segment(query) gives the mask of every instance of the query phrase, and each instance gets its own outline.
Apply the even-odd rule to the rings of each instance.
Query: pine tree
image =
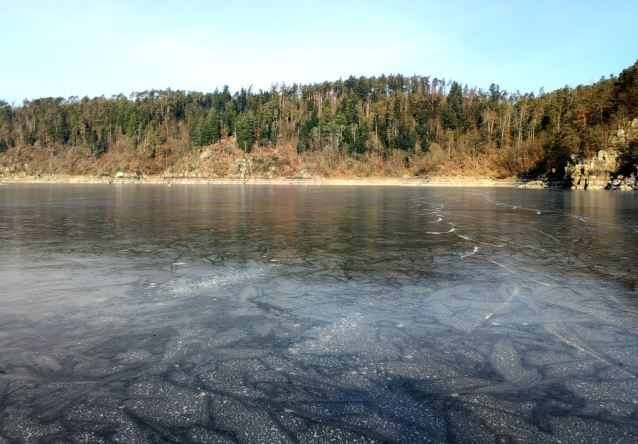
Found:
[[[238,118],[236,122],[236,139],[238,146],[246,152],[250,152],[252,145],[255,140],[254,122],[251,116],[245,114],[241,114]]]
[[[209,145],[215,143],[219,139],[220,127],[220,120],[215,108],[211,108],[206,118],[201,124],[199,146]]]
[[[189,137],[192,143],[196,146],[200,147],[204,145],[202,141],[202,132],[204,125],[205,120],[203,115],[201,115],[193,121],[190,127],[189,132]]]

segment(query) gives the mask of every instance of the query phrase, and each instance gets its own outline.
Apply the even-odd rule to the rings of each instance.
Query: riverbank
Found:
[[[331,178],[309,177],[237,178],[213,178],[194,175],[190,176],[125,176],[118,177],[106,176],[44,175],[36,176],[23,176],[13,175],[11,176],[0,177],[0,183],[6,184],[15,183],[68,184],[203,184],[212,185],[216,184],[233,185],[296,185],[381,186],[419,186],[442,187],[523,187],[527,184],[520,182],[513,178],[499,180],[481,177],[455,177],[451,176],[399,178]]]
[[[571,186],[567,181],[547,178],[529,180],[521,179],[514,176],[502,179],[487,177],[455,176],[439,176],[392,178],[329,178],[296,176],[286,177],[217,178],[197,175],[146,176],[144,175],[104,176],[76,175],[38,175],[34,176],[20,175],[9,175],[0,177],[0,184],[24,184],[28,183],[43,184],[159,184],[206,185],[307,185],[350,186],[406,186],[437,187],[499,187],[540,189],[544,188],[557,189],[586,189],[581,187]],[[627,191],[638,191],[637,187],[620,184],[610,181],[608,187],[588,188]]]

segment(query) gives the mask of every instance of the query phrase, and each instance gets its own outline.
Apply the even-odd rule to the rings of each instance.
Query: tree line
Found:
[[[246,153],[257,147],[293,145],[299,153],[320,153],[351,156],[362,159],[372,154],[382,158],[395,155],[408,157],[416,153],[437,152],[449,161],[462,154],[466,162],[483,156],[512,170],[520,170],[540,159],[548,164],[558,164],[572,154],[587,156],[605,147],[610,134],[617,126],[638,115],[638,66],[637,62],[616,76],[604,77],[590,85],[566,86],[555,91],[523,94],[507,92],[494,83],[486,90],[468,86],[455,81],[424,76],[382,75],[378,77],[354,77],[312,84],[277,84],[266,90],[241,89],[232,94],[227,86],[209,93],[163,90],[136,92],[129,96],[50,98],[27,100],[17,107],[0,100],[0,152],[16,146],[31,146],[35,150],[50,147],[61,150],[80,145],[88,147],[96,159],[120,142],[153,158],[170,156],[177,140],[186,140],[193,150],[216,143],[221,139],[231,140]]]

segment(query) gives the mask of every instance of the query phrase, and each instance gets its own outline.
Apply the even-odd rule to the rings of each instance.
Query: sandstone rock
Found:
[[[210,158],[212,153],[211,152],[210,150],[206,150],[201,153],[199,159],[201,160],[199,161],[204,161]]]
[[[117,172],[115,177],[118,178],[124,178],[125,176],[123,172],[121,171],[119,171]]]
[[[589,160],[581,159],[573,154],[565,167],[565,178],[568,183],[571,182],[571,189],[604,189],[614,187],[612,177],[617,172],[619,167],[620,154],[614,150],[600,150],[595,157]]]

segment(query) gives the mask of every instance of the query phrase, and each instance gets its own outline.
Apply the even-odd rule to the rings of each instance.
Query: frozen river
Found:
[[[580,192],[551,190],[348,187],[118,186],[0,185],[0,443],[145,443],[276,442],[507,443],[638,443],[638,193]]]

